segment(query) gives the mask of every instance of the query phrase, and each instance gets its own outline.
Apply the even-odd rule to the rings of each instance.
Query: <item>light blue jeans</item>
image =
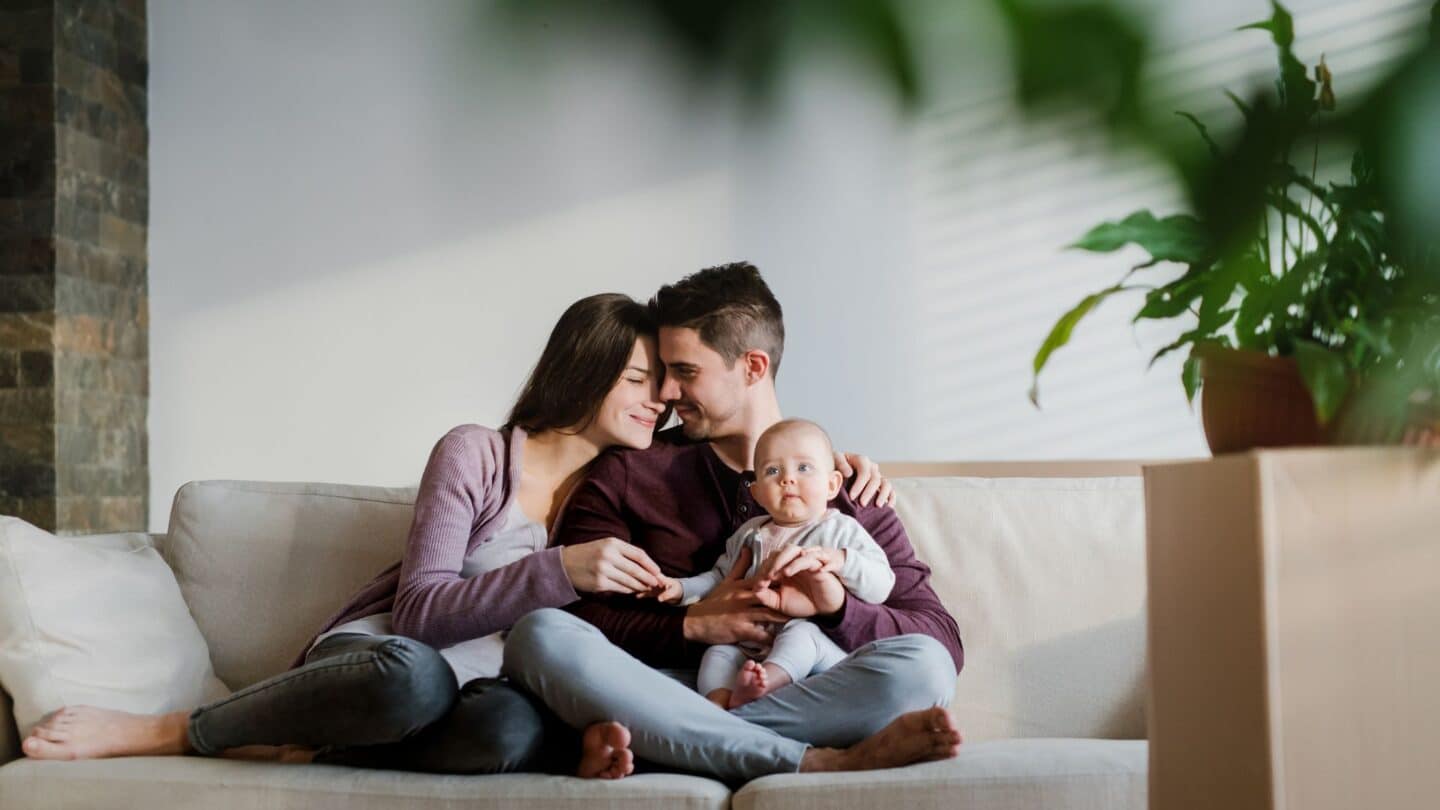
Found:
[[[921,634],[896,636],[865,644],[828,671],[787,686],[732,711],[723,710],[695,691],[695,670],[656,670],[618,648],[591,624],[559,609],[543,609],[524,616],[512,629],[506,641],[503,673],[514,683],[537,697],[565,722],[577,730],[599,721],[616,720],[631,730],[635,755],[666,767],[709,775],[730,782],[741,782],[772,773],[796,772],[809,746],[848,747],[878,731],[902,713],[948,704],[957,675],[950,655],[938,641]]]

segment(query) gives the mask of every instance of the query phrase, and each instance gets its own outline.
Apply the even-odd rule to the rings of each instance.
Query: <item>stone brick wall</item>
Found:
[[[148,317],[146,241],[148,214],[147,42],[144,0],[8,0],[0,14],[0,226],[0,511],[66,533],[145,529],[147,510]]]

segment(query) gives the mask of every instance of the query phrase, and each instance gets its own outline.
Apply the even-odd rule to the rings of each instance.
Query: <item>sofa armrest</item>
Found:
[[[19,734],[14,718],[12,700],[8,694],[0,689],[0,766],[21,756]]]

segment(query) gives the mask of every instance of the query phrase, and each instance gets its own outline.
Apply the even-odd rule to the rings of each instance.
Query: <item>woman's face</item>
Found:
[[[636,341],[626,366],[601,404],[596,419],[587,430],[598,443],[606,446],[617,445],[640,449],[650,447],[656,423],[663,410],[663,404],[658,400],[662,370],[655,341],[652,337],[642,337]]]

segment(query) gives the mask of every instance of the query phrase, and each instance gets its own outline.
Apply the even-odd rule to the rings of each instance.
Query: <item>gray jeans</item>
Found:
[[[579,755],[578,734],[531,698],[498,678],[480,678],[459,686],[450,667],[434,648],[403,636],[344,634],[326,638],[312,649],[303,664],[190,713],[188,735],[195,752],[213,756],[235,746],[292,744],[321,750],[315,762],[373,768],[467,774],[531,771],[573,773]]]
[[[865,644],[828,671],[787,686],[730,712],[719,708],[694,690],[695,670],[665,671],[653,669],[611,643],[596,627],[562,610],[545,609],[528,614],[512,628],[506,643],[503,673],[538,698],[574,729],[596,722],[615,719],[630,728],[635,755],[660,765],[740,782],[769,774],[796,771],[809,746],[847,747],[874,733],[905,712],[948,704],[957,677],[951,656],[939,642],[920,634],[896,636]]]

